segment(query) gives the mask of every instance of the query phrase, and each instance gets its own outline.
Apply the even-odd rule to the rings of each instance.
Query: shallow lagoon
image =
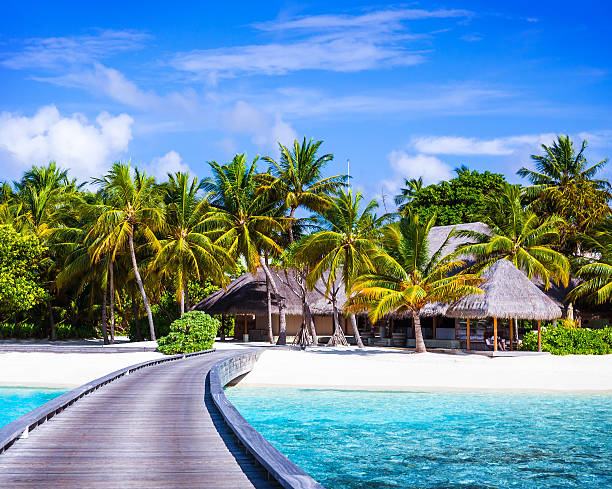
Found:
[[[61,395],[67,390],[55,389],[29,388],[22,387],[0,387],[0,428],[32,410]]]
[[[510,393],[425,392],[382,392],[247,387],[235,387],[226,389],[226,394],[247,420],[288,457],[328,488],[536,488],[540,489],[612,487],[612,394],[582,395]]]

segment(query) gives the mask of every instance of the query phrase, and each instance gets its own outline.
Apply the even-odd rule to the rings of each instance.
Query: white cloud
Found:
[[[451,167],[441,160],[433,156],[422,154],[411,155],[402,150],[393,150],[387,156],[391,166],[395,171],[397,176],[401,178],[416,179],[422,177],[425,185],[434,184],[444,180],[448,180],[453,176]]]
[[[483,40],[484,38],[481,34],[477,34],[476,33],[472,34],[468,34],[461,36],[461,39],[467,42],[478,42]]]
[[[243,101],[238,101],[231,109],[222,115],[222,121],[225,128],[231,132],[249,135],[253,143],[263,149],[272,149],[277,147],[277,143],[289,144],[297,138],[297,134],[290,124],[283,120],[280,114],[269,114]]]
[[[176,55],[171,63],[175,68],[192,74],[197,78],[204,78],[214,85],[218,78],[227,78],[252,74],[277,75],[302,70],[324,70],[340,72],[353,72],[372,69],[414,65],[424,61],[423,53],[407,47],[406,43],[424,36],[409,33],[405,21],[427,18],[448,18],[467,17],[472,14],[465,10],[441,10],[397,9],[377,11],[359,15],[316,15],[252,24],[257,30],[284,35],[287,39],[265,44],[254,44],[223,48],[196,50]]]
[[[101,112],[94,123],[89,123],[84,116],[77,114],[67,117],[62,116],[54,105],[48,105],[40,108],[34,116],[30,117],[4,112],[0,114],[0,165],[3,169],[3,173],[16,177],[32,165],[43,165],[54,159],[60,167],[70,169],[70,175],[82,180],[102,173],[116,158],[126,151],[132,136],[131,127],[134,120],[127,114],[112,116],[105,112]]]
[[[416,151],[427,154],[464,155],[488,155],[497,156],[510,155],[523,148],[528,147],[534,147],[543,144],[548,144],[552,142],[556,135],[552,133],[546,133],[542,134],[535,134],[486,139],[471,138],[450,136],[426,136],[413,138],[412,143]]]
[[[154,158],[149,165],[144,165],[145,171],[149,174],[155,177],[159,181],[167,180],[167,174],[169,173],[184,172],[191,172],[191,170],[187,164],[182,160],[182,158],[178,152],[172,150],[162,156]]]
[[[95,95],[103,94],[112,99],[134,108],[170,111],[177,112],[193,113],[198,110],[199,102],[194,90],[188,90],[183,93],[173,92],[161,97],[156,92],[143,90],[117,70],[95,62],[92,70],[82,70],[59,76],[41,77],[35,77],[36,80],[48,82],[61,86],[84,89]]]
[[[304,29],[309,30],[325,30],[337,28],[358,27],[380,28],[385,25],[395,25],[399,22],[406,20],[414,20],[430,18],[468,17],[473,14],[467,10],[449,9],[430,10],[416,9],[395,9],[372,12],[360,15],[331,15],[327,14],[308,16],[303,16],[287,20],[278,20],[253,24],[257,29],[265,31],[274,31]]]
[[[66,37],[32,38],[24,41],[23,49],[15,52],[6,53],[0,56],[0,64],[12,69],[41,68],[55,68],[59,66],[86,63],[108,57],[119,52],[141,48],[146,40],[150,37],[146,33],[128,30],[103,30],[94,35],[89,35]]]

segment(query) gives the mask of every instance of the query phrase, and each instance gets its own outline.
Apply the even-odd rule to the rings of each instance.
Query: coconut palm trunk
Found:
[[[269,282],[276,297],[277,297],[279,314],[279,335],[276,345],[286,345],[286,307],[285,300],[280,294],[275,281],[264,259],[263,258],[259,261]]]
[[[318,345],[318,339],[315,326],[313,317],[308,303],[304,297],[303,305],[303,309],[306,322],[310,330],[314,346]]]
[[[350,314],[349,317],[352,327],[355,338],[356,343],[359,348],[364,348],[364,346],[359,333],[356,318],[354,314]]]
[[[104,344],[108,345],[110,343],[108,338],[107,321],[107,300],[108,290],[107,286],[104,286],[102,301],[101,322],[101,326],[103,337]]]
[[[331,297],[332,306],[333,310],[333,333],[328,341],[327,346],[349,346],[339,321],[339,311],[338,313],[336,294],[334,293]]]
[[[128,237],[131,258],[135,276],[136,281],[143,300],[144,306],[147,314],[150,331],[151,340],[156,342],[156,337],[155,332],[151,309],[148,301],[141,277],[138,268],[135,252],[133,238],[134,231],[133,226]]]
[[[416,353],[422,353],[427,351],[423,337],[421,326],[420,317],[418,311],[413,310],[412,313],[413,324],[415,333]]]
[[[114,269],[112,259],[109,265],[109,287],[110,309],[110,344],[114,343],[115,331],[115,310],[114,306],[115,298],[114,273]]]
[[[270,283],[268,278],[266,276],[266,299],[267,317],[267,321],[268,337],[270,344],[274,344],[274,340],[272,326],[272,311],[271,296]]]

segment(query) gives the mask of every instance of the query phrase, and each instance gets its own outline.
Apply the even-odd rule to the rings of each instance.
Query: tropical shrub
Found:
[[[88,338],[96,337],[97,334],[93,325],[91,324],[85,324],[78,326],[67,324],[59,324],[56,328],[56,338],[59,340],[73,339]]]
[[[584,355],[589,354],[608,354],[612,353],[612,327],[609,326],[603,329],[569,328],[562,324],[551,327],[542,327],[542,351],[546,351],[556,355],[580,354]],[[522,345],[520,349],[530,351],[537,351],[537,331],[529,331],[524,336]]]
[[[179,319],[173,322],[170,327],[170,331],[167,336],[159,338],[158,343],[160,353],[169,354],[188,353],[210,349],[213,344],[218,331],[221,325],[220,321],[205,313],[200,311],[192,311],[186,313]]]
[[[39,268],[45,249],[35,235],[22,235],[9,226],[0,226],[0,319],[3,315],[7,319],[19,312],[28,310],[44,301],[47,296],[46,292],[40,285]]]
[[[0,325],[0,339],[28,339],[33,337],[37,335],[38,331],[35,325],[28,323],[16,324],[7,323]]]

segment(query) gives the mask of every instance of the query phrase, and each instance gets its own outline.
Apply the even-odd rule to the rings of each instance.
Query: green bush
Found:
[[[13,338],[14,336],[14,329],[15,325],[10,323],[5,323],[0,326],[0,337],[3,339]]]
[[[158,343],[159,347],[159,351],[165,354],[171,354],[188,353],[210,349],[214,342],[218,330],[220,326],[220,322],[216,319],[201,311],[193,311],[185,313],[180,319],[174,321],[170,326],[170,331],[167,336],[159,338]]]
[[[612,353],[612,327],[592,330],[584,328],[567,328],[562,325],[558,325],[553,327],[542,327],[542,351],[546,351],[556,355],[581,354],[595,354],[599,355]],[[537,351],[537,331],[530,331],[525,334],[521,348],[522,350],[533,351]]]

